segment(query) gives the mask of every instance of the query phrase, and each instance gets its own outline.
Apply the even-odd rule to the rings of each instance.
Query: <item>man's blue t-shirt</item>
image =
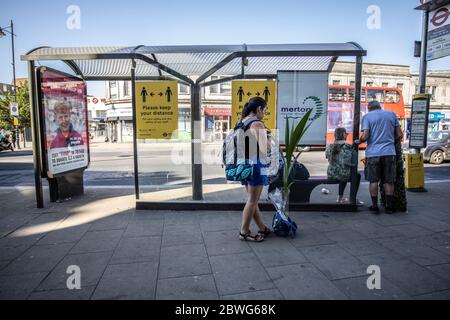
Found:
[[[363,117],[362,124],[362,130],[369,130],[369,138],[367,142],[367,147],[365,152],[367,158],[386,156],[396,156],[395,143],[395,139],[396,127],[400,125],[395,113],[391,111],[379,109],[380,110],[375,110],[368,113]]]

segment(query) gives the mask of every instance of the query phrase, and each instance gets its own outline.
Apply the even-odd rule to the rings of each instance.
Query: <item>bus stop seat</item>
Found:
[[[289,202],[290,204],[301,203],[310,203],[310,197],[312,192],[317,186],[325,184],[339,184],[338,180],[329,179],[325,177],[316,177],[314,178],[310,178],[307,180],[295,180],[290,189]],[[283,184],[282,179],[277,179],[269,185],[269,193],[276,188],[282,188]]]

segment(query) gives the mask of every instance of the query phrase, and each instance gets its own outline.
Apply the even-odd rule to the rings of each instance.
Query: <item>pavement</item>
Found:
[[[35,209],[34,188],[27,186],[0,187],[0,299],[184,299],[215,300],[314,299],[450,299],[450,182],[443,180],[427,184],[428,193],[408,193],[409,209],[407,213],[372,215],[364,206],[356,213],[291,212],[290,216],[299,224],[298,237],[291,239],[271,236],[261,243],[241,242],[238,238],[241,212],[149,211],[136,211],[132,188],[108,188],[100,186],[86,188],[84,196],[57,203],[49,203],[46,189],[45,209]],[[369,266],[379,266],[381,278],[381,289],[368,290],[367,283]],[[81,289],[68,290],[67,283],[71,276],[71,266],[79,266]],[[369,204],[367,185],[362,185],[360,199]],[[265,222],[270,225],[273,213],[263,213]],[[224,198],[229,194],[229,190],[222,190]],[[335,199],[332,191],[327,200]],[[176,188],[164,192],[174,193]]]

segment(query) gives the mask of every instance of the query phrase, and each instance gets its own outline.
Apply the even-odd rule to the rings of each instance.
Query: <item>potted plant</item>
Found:
[[[290,180],[294,166],[295,160],[293,155],[301,139],[310,126],[312,122],[308,122],[313,109],[311,109],[302,118],[293,129],[290,129],[289,118],[290,117],[286,117],[285,138],[285,149],[283,177],[283,196],[286,203],[286,209],[289,210],[289,196],[291,187],[294,182]]]

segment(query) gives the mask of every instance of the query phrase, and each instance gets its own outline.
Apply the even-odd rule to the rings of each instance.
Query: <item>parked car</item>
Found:
[[[421,153],[423,153],[425,162],[429,162],[433,164],[442,164],[446,160],[450,160],[450,131],[434,131],[428,133],[427,144],[426,148],[421,148]],[[403,153],[409,153],[414,151],[408,147],[409,143],[405,143],[403,146]]]
[[[433,164],[442,164],[446,160],[450,159],[450,131],[437,131],[433,132],[429,132],[428,139],[427,146],[422,151],[424,155],[424,161],[428,161]]]

